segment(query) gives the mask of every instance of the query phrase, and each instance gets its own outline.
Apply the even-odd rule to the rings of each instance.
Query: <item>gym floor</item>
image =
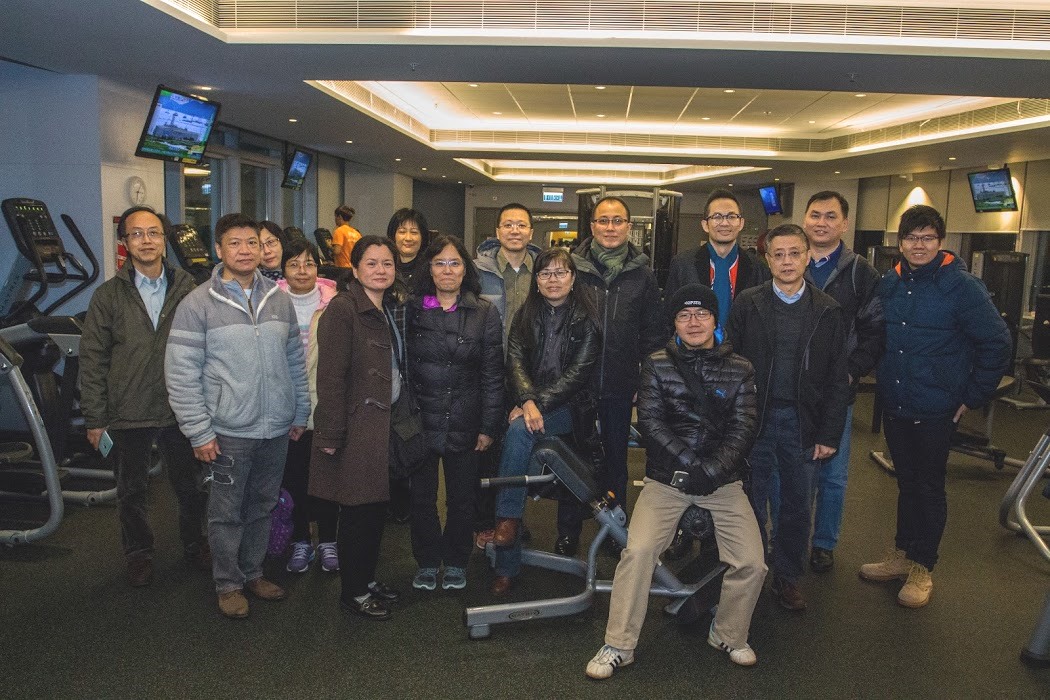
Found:
[[[282,561],[268,562],[273,578],[291,589],[289,599],[279,603],[253,601],[250,619],[235,622],[220,617],[208,575],[189,569],[180,559],[171,489],[163,477],[152,482],[151,505],[157,535],[156,578],[151,588],[132,589],[126,586],[114,507],[69,507],[58,533],[39,543],[0,552],[0,626],[4,640],[0,687],[9,698],[363,697],[593,698],[752,697],[1050,697],[1050,670],[1031,670],[1017,660],[1050,588],[1050,567],[1027,540],[998,527],[998,503],[1017,471],[953,454],[948,468],[949,519],[930,605],[911,611],[896,605],[897,584],[871,585],[856,578],[859,564],[877,559],[892,542],[896,493],[893,479],[867,457],[885,444],[869,431],[871,397],[858,398],[845,524],[833,571],[802,579],[809,609],[800,614],[782,610],[764,593],[755,613],[750,640],[760,659],[756,668],[741,669],[705,643],[709,616],[688,627],[662,614],[660,602],[653,600],[633,664],[602,683],[585,678],[583,668],[602,643],[609,598],[599,594],[594,609],[570,618],[493,627],[489,640],[469,641],[461,619],[464,606],[489,603],[487,566],[479,551],[472,560],[466,591],[423,593],[409,587],[414,570],[407,525],[387,525],[379,577],[404,593],[391,622],[372,622],[342,613],[337,606],[338,576],[315,569],[300,577],[285,573]],[[1050,411],[1018,411],[1001,404],[996,411],[995,442],[1023,460],[1046,426]],[[528,571],[511,598],[567,595],[580,585],[565,575]],[[553,546],[553,507],[531,502],[527,516],[537,547]],[[1050,522],[1050,501],[1037,496],[1029,504],[1034,523]],[[644,454],[632,449],[632,478],[642,478]],[[600,576],[610,578],[616,562],[602,555]],[[584,535],[594,536],[590,520]]]

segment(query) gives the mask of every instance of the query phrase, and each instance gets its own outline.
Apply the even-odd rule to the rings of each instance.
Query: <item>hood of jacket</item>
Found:
[[[498,238],[492,237],[482,242],[478,247],[475,262],[479,272],[487,272],[502,277],[502,273],[497,263],[497,256],[502,247]],[[541,251],[541,249],[532,243],[527,243],[526,250],[534,261]]]

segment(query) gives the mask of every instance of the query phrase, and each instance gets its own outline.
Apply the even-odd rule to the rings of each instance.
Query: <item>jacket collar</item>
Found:
[[[596,276],[601,277],[601,273],[590,257],[590,251],[593,244],[593,237],[587,237],[573,252],[573,258],[579,270]],[[628,253],[621,275],[636,268],[646,266],[650,258],[645,254],[634,244],[628,241]]]

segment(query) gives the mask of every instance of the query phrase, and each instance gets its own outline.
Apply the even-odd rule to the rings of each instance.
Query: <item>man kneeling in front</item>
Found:
[[[666,310],[673,316],[676,333],[666,347],[650,355],[643,363],[637,407],[639,429],[645,441],[647,456],[645,483],[634,508],[626,545],[615,573],[604,645],[587,665],[586,674],[593,679],[609,678],[617,667],[631,664],[648,605],[648,594],[659,556],[670,545],[682,515],[693,504],[711,512],[721,560],[728,566],[723,579],[720,602],[709,632],[708,644],[726,652],[734,663],[748,667],[758,660],[748,643],[749,624],[767,572],[758,525],[742,484],[747,468],[746,458],[757,435],[756,390],[752,365],[716,339],[718,301],[713,291],[699,284],[689,284],[676,291]]]

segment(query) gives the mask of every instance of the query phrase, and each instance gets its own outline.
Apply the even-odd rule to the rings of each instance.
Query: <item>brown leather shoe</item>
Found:
[[[798,611],[806,610],[807,605],[800,589],[796,583],[777,577],[773,581],[773,590],[777,597],[777,602],[783,607],[789,610]]]
[[[151,584],[153,576],[153,569],[151,560],[147,558],[136,558],[127,561],[127,579],[130,586],[135,587],[145,587]]]
[[[501,518],[497,522],[492,542],[499,547],[506,547],[512,545],[517,538],[520,521],[520,519],[506,518]]]
[[[278,601],[283,600],[286,596],[286,591],[281,587],[261,577],[246,583],[245,588],[256,597],[264,600],[273,601]]]
[[[507,594],[514,584],[514,578],[507,576],[496,576],[492,583],[490,590],[491,594],[498,597]]]
[[[241,590],[236,590],[223,593],[218,595],[218,604],[220,611],[225,617],[233,619],[239,619],[246,618],[249,613],[249,607],[248,602]]]

